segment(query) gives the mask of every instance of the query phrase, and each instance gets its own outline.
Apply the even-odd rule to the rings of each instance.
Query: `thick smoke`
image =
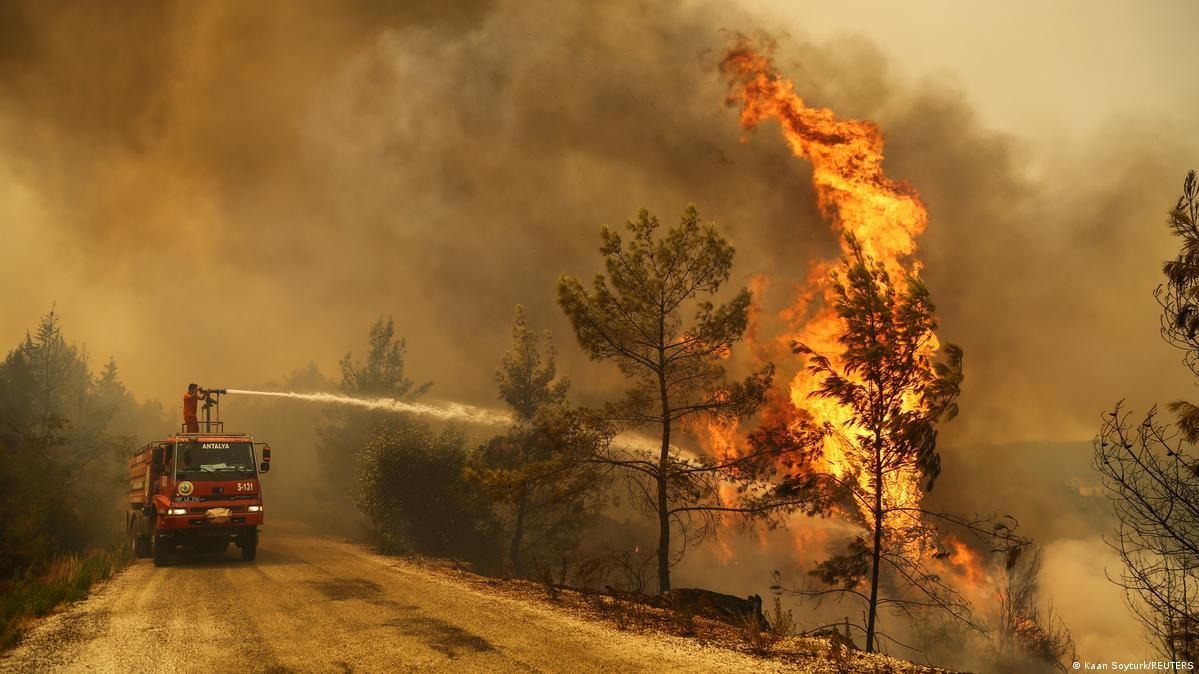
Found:
[[[593,273],[598,223],[618,224],[644,204],[669,221],[691,200],[722,226],[739,249],[738,281],[762,271],[777,278],[767,308],[781,308],[809,259],[835,250],[831,235],[815,213],[805,172],[767,127],[742,144],[733,114],[721,106],[723,87],[712,66],[734,30],[754,29],[756,18],[690,4],[684,10],[635,1],[567,8],[555,3],[471,4],[455,11],[314,3],[195,3],[4,5],[0,122],[6,237],[2,280],[23,293],[6,298],[4,336],[10,342],[55,300],[98,353],[117,355],[136,390],[171,398],[181,383],[203,375],[215,386],[261,381],[313,358],[330,365],[379,313],[391,313],[441,395],[491,399],[488,373],[503,343],[512,305],[525,302],[532,321],[568,337],[550,288],[557,273]],[[932,220],[922,248],[946,338],[966,347],[969,379],[956,435],[979,441],[1089,436],[1095,411],[1120,394],[1141,402],[1185,393],[1171,353],[1157,342],[1151,291],[1170,242],[1159,222],[1184,164],[1159,149],[1164,131],[1122,129],[1080,153],[1069,148],[1029,148],[981,128],[957,92],[892,80],[885,59],[862,41],[815,44],[785,40],[779,61],[809,101],[882,123],[889,136],[888,171],[913,182],[928,201]],[[598,375],[573,350],[563,349],[570,366]],[[1031,153],[1044,168],[1035,179],[1025,166]]]
[[[761,300],[767,319],[788,304],[810,261],[836,253],[836,242],[814,208],[807,166],[790,155],[771,125],[742,140],[714,67],[732,32],[764,27],[750,12],[696,3],[462,3],[312,2],[0,3],[0,281],[5,289],[0,339],[11,345],[56,301],[68,327],[100,356],[115,355],[135,393],[174,402],[188,380],[211,386],[253,386],[315,359],[328,374],[379,314],[391,314],[408,344],[411,377],[435,382],[436,397],[494,406],[492,372],[506,341],[513,304],[524,303],[531,324],[553,329],[562,352],[560,365],[585,403],[605,399],[621,384],[615,369],[588,363],[574,346],[551,289],[556,275],[598,272],[598,224],[618,224],[645,205],[669,223],[692,201],[738,248],[734,282],[763,272],[775,280]],[[1187,395],[1185,372],[1157,337],[1152,288],[1172,244],[1161,222],[1185,168],[1166,128],[1123,121],[1087,146],[1033,147],[983,128],[959,92],[940,83],[897,80],[881,53],[859,39],[815,44],[793,36],[780,45],[779,64],[808,102],[879,122],[888,135],[887,172],[913,182],[929,205],[930,225],[922,240],[925,273],[942,318],[941,338],[964,346],[967,372],[960,419],[945,428],[945,473],[937,496],[952,506],[1043,516],[1023,508],[1028,493],[1044,493],[1054,512],[1086,507],[1086,445],[1023,446],[1023,453],[984,443],[1088,438],[1099,410],[1125,395],[1136,405]],[[1068,464],[1068,469],[1027,472],[1027,481],[987,481],[985,492],[966,487],[1006,466]],[[1078,534],[1047,523],[1033,533],[1095,542],[1094,519]],[[729,588],[766,581],[756,570]]]

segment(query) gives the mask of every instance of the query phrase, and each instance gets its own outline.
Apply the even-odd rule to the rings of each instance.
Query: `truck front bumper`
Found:
[[[189,508],[189,510],[199,510],[199,512],[189,512],[183,515],[172,515],[158,514],[158,533],[192,531],[216,531],[225,529],[240,530],[246,527],[254,527],[261,526],[264,522],[263,512],[253,512],[239,511],[233,512],[226,518],[213,518],[208,516],[207,509]]]

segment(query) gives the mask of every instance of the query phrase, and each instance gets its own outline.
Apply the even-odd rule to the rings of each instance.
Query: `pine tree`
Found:
[[[701,464],[683,457],[674,442],[681,425],[704,415],[729,419],[749,415],[760,405],[770,384],[773,370],[769,365],[740,381],[727,381],[724,359],[746,330],[750,292],[743,288],[724,304],[716,305],[710,300],[729,279],[735,251],[712,224],[702,225],[694,205],[687,208],[678,226],[660,233],[660,221],[643,208],[636,220],[625,223],[629,238],[605,227],[600,230],[605,273],[597,274],[590,291],[576,278],[565,276],[558,279],[558,301],[570,320],[579,343],[593,360],[613,361],[632,385],[621,402],[608,406],[606,416],[628,427],[656,426],[661,443],[654,453],[631,449],[606,453],[605,460],[642,485],[640,504],[656,518],[659,532],[657,572],[659,591],[670,590],[670,567],[684,550],[672,551],[672,528],[687,527],[694,517],[704,517],[722,505],[719,489],[720,478],[737,479],[736,471],[725,471],[726,463]]]
[[[857,240],[847,236],[848,256],[842,260],[843,276],[834,275],[835,311],[844,323],[837,354],[819,353],[803,343],[796,343],[793,351],[806,357],[808,370],[822,382],[814,396],[835,401],[852,413],[846,427],[816,426],[810,417],[801,417],[796,434],[804,439],[807,451],[818,452],[828,440],[838,444],[850,469],[840,476],[828,476],[821,488],[838,491],[848,504],[840,512],[860,529],[860,535],[851,541],[846,552],[822,562],[812,574],[838,593],[851,593],[866,601],[866,651],[877,651],[877,621],[879,606],[904,607],[917,603],[946,609],[961,619],[968,615],[959,595],[923,566],[937,533],[923,524],[918,499],[901,497],[912,489],[929,491],[940,471],[940,457],[936,449],[937,423],[954,417],[962,376],[962,351],[954,345],[945,347],[946,361],[934,363],[936,319],[927,288],[916,276],[893,277],[882,265],[866,256]],[[906,586],[916,597],[882,596],[879,579],[886,570],[894,571],[898,586]]]
[[[565,404],[569,381],[556,375],[555,351],[547,333],[544,355],[540,349],[538,338],[528,326],[521,306],[515,307],[512,347],[503,356],[495,377],[501,397],[513,411],[515,422],[506,434],[492,438],[473,455],[467,475],[487,493],[504,528],[508,558],[516,576],[527,575],[527,556],[541,557],[562,554],[574,547],[601,484],[596,466],[588,461],[607,438],[602,426]]]
[[[394,398],[407,401],[415,400],[429,390],[431,383],[416,384],[405,375],[406,344],[404,340],[396,337],[393,319],[380,317],[370,328],[368,336],[369,348],[364,362],[358,362],[349,351],[340,362],[342,377],[339,388],[348,395]],[[335,409],[328,412],[326,425],[320,429],[317,451],[327,485],[336,495],[344,494],[352,485],[356,466],[363,450],[375,429],[384,423],[408,423],[387,412],[351,409]]]

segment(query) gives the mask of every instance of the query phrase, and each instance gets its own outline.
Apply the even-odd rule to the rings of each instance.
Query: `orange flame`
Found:
[[[813,183],[821,212],[829,219],[836,232],[847,231],[856,236],[869,256],[883,263],[892,272],[913,264],[917,237],[927,226],[927,212],[917,193],[910,185],[887,178],[882,169],[884,139],[881,129],[872,122],[839,119],[829,109],[808,107],[795,92],[793,83],[780,77],[771,62],[769,54],[762,54],[744,41],[730,50],[721,68],[735,83],[727,101],[741,105],[740,124],[749,130],[771,117],[779,122],[785,139],[795,155],[809,159],[813,168]]]
[[[927,210],[912,186],[885,176],[882,168],[884,140],[882,130],[872,122],[838,118],[830,109],[809,107],[796,93],[792,82],[781,77],[772,64],[768,49],[764,54],[744,39],[727,54],[721,69],[732,82],[728,103],[741,106],[740,124],[748,130],[771,118],[779,123],[782,135],[794,154],[811,161],[813,184],[820,209],[837,234],[849,233],[860,243],[865,254],[878,262],[892,277],[919,273],[916,238],[927,226]],[[840,366],[837,356],[841,350],[838,339],[845,331],[844,322],[835,314],[829,272],[840,267],[840,261],[824,261],[814,265],[808,279],[808,290],[801,293],[784,317],[802,325],[789,339],[808,345]],[[802,368],[789,383],[790,406],[808,413],[818,425],[829,424],[851,436],[855,434],[851,409],[834,400],[812,396],[822,383],[819,377]],[[891,504],[910,505],[921,499],[918,474],[897,475],[884,486],[884,496]],[[822,467],[840,478],[853,469],[844,445],[835,436],[825,439]],[[940,345],[933,335],[928,348],[934,352]],[[907,404],[920,404],[914,391]],[[794,415],[784,411],[786,419]]]
[[[792,153],[809,161],[818,205],[847,252],[843,234],[853,235],[865,254],[881,265],[893,279],[918,275],[922,267],[917,254],[917,238],[927,226],[927,209],[911,185],[887,177],[882,170],[884,141],[882,130],[873,122],[838,118],[831,110],[807,106],[795,91],[793,83],[781,76],[772,64],[769,46],[762,51],[743,38],[726,55],[720,68],[730,81],[729,105],[740,107],[740,125],[750,131],[766,120],[775,120]],[[792,306],[779,315],[795,328],[783,341],[803,343],[830,359],[835,367],[842,370],[840,337],[847,328],[835,311],[830,271],[844,271],[840,260],[815,261]],[[813,395],[823,381],[802,367],[791,380],[784,396],[775,396],[767,414],[787,423],[803,413],[818,425],[840,429],[847,438],[857,435],[851,409],[834,400]],[[916,506],[923,497],[919,476],[915,470],[892,474],[882,488],[887,506]],[[816,468],[841,478],[855,470],[849,444],[831,435],[825,439]],[[952,556],[955,574],[975,586],[982,580],[980,560],[967,546],[959,545]],[[917,391],[913,391],[903,401],[908,410],[923,404]],[[928,336],[925,355],[931,356],[941,345],[934,334]],[[759,354],[760,339],[754,333],[750,349]],[[862,485],[873,491],[863,470]],[[755,332],[759,323],[755,314],[750,323]],[[726,434],[719,443],[727,447],[731,441]]]
[[[947,555],[935,560],[933,566],[942,576],[948,576],[954,578],[954,584],[966,600],[975,605],[991,604],[997,600],[995,579],[992,566],[985,563],[982,555],[963,541],[949,534],[945,534],[940,537]]]
[[[990,585],[990,576],[984,569],[983,561],[978,553],[961,540],[950,535],[942,536],[942,542],[947,544],[949,554],[945,559],[944,566],[962,580],[969,588],[979,588]]]

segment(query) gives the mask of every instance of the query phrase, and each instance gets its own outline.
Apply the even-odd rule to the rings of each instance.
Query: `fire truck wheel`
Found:
[[[134,559],[141,559],[149,557],[152,554],[150,549],[151,545],[148,539],[139,535],[135,526],[130,532],[131,549]]]
[[[239,544],[241,552],[241,557],[243,561],[253,561],[256,557],[256,551],[258,540],[258,536],[257,531],[239,536]]]
[[[151,540],[152,556],[156,567],[166,566],[169,561],[169,554],[171,546],[168,541],[157,535],[152,535]]]

